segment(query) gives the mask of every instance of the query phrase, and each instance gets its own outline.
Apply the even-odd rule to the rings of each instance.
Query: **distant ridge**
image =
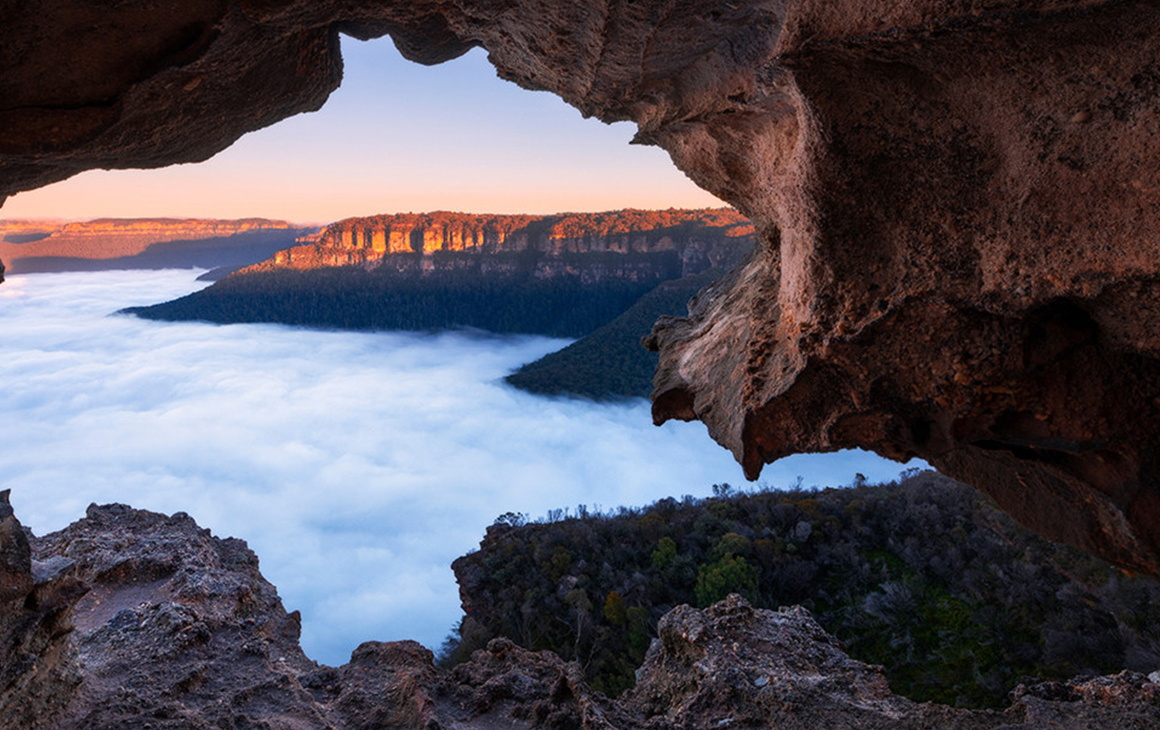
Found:
[[[284,221],[253,218],[230,220],[171,218],[120,219],[103,218],[84,222],[71,222],[26,220],[0,221],[0,259],[4,260],[10,274],[44,272],[139,268],[172,268],[244,266],[269,257],[276,251],[293,245],[297,238],[316,232],[318,227],[304,227]]]
[[[685,301],[717,273],[726,271],[752,248],[754,235],[751,223],[732,209],[629,211],[549,215],[480,215],[439,211],[353,218],[333,223],[266,260],[233,273],[205,289],[170,302],[125,311],[150,319],[207,321],[216,323],[265,322],[349,329],[427,330],[468,327],[496,332],[596,338],[577,342],[566,354],[510,380],[514,385],[542,393],[579,394],[595,399],[647,396],[653,356],[638,345],[658,314],[683,314]],[[617,372],[621,363],[633,374]],[[631,311],[628,319],[609,324]]]
[[[752,239],[753,228],[749,221],[731,208],[647,211],[632,209],[599,213],[566,213],[540,216],[524,215],[473,214],[443,211],[381,215],[341,220],[327,226],[316,235],[303,238],[299,244],[254,267],[254,272],[281,269],[304,270],[353,264],[370,268],[413,260],[413,254],[431,255],[451,253],[478,254],[529,254],[549,260],[573,254],[650,254],[672,252],[679,254],[683,266],[682,275],[714,266],[721,258],[732,255],[736,241]]]

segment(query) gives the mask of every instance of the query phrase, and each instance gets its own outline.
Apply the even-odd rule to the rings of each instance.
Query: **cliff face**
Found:
[[[531,89],[551,90],[589,116],[638,124],[637,142],[664,146],[680,169],[754,221],[762,251],[737,275],[700,298],[695,316],[660,328],[655,418],[699,419],[755,476],[763,463],[789,453],[861,446],[892,457],[918,455],[985,491],[1027,524],[1134,569],[1160,576],[1160,479],[1154,445],[1160,440],[1160,286],[1160,203],[1160,65],[1160,14],[1152,0],[712,0],[572,3],[556,0],[360,1],[246,0],[191,2],[164,14],[142,0],[99,11],[71,2],[37,3],[3,10],[0,95],[0,196],[96,167],[146,167],[205,158],[247,131],[321,104],[340,79],[339,30],[363,39],[390,33],[406,57],[436,64],[483,45],[502,76]]]
[[[59,257],[90,259],[110,259],[140,254],[153,244],[172,241],[191,241],[232,236],[250,231],[295,231],[301,227],[287,222],[261,219],[220,220],[208,219],[99,219],[86,222],[74,222],[56,226],[44,227],[31,222],[19,221],[11,223],[0,221],[0,256],[12,263],[24,258]]]
[[[490,273],[532,266],[537,277],[548,278],[583,268],[590,278],[613,276],[629,280],[645,280],[657,277],[649,271],[648,256],[662,253],[666,261],[675,255],[680,266],[660,278],[685,276],[738,259],[752,244],[753,226],[735,210],[717,210],[619,211],[606,213],[541,216],[519,215],[478,215],[444,212],[387,215],[343,220],[299,241],[302,245],[278,252],[271,260],[248,269],[248,273],[283,269],[306,270],[334,266],[358,265],[368,269],[384,267],[419,273],[441,269],[475,267]],[[609,254],[601,257],[586,257],[585,254]],[[639,254],[634,257],[619,257],[615,254]],[[502,254],[525,254],[516,258]]]
[[[239,267],[259,261],[293,243],[296,238],[316,230],[281,221],[261,219],[222,220],[206,219],[100,219],[86,222],[60,223],[29,221],[0,221],[0,256],[9,262],[11,273],[29,273],[49,271],[94,270],[109,268],[175,268],[232,266]]]
[[[449,673],[434,668],[431,653],[414,642],[363,643],[342,668],[320,666],[305,658],[297,644],[299,616],[284,610],[273,587],[258,573],[256,558],[239,539],[216,539],[183,514],[167,516],[116,505],[90,507],[86,517],[62,531],[39,538],[28,536],[12,513],[6,492],[0,492],[0,728],[7,730],[97,730],[105,728],[237,729],[258,727],[333,730],[454,727],[645,729],[722,727],[727,724],[785,728],[1029,728],[1050,725],[1065,730],[1110,730],[1150,726],[1160,722],[1160,685],[1132,672],[1071,684],[1021,688],[1007,713],[973,712],[911,702],[890,693],[879,668],[852,661],[803,609],[755,610],[734,596],[702,612],[681,606],[662,619],[634,691],[615,701],[588,688],[578,665],[498,639]]]
[[[65,221],[50,219],[0,219],[0,242],[11,243],[21,243],[43,239],[65,225]]]
[[[351,329],[421,330],[471,327],[495,332],[581,337],[618,316],[662,282],[737,263],[754,247],[752,225],[733,210],[713,210],[623,211],[596,214],[541,216],[502,216],[453,213],[402,214],[350,219],[336,223],[257,264],[239,270],[207,288],[170,302],[125,311],[147,318],[220,322],[266,322]],[[650,357],[638,344],[649,328],[643,326],[633,339],[633,348],[642,359]]]

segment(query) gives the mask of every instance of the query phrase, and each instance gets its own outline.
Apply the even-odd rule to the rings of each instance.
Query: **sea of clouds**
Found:
[[[118,502],[165,513],[184,511],[218,535],[244,538],[260,557],[263,575],[277,586],[288,610],[302,610],[304,648],[313,659],[342,664],[360,641],[413,638],[435,649],[461,615],[450,561],[476,547],[486,527],[505,511],[527,513],[534,519],[560,507],[642,505],[666,496],[709,495],[714,482],[745,486],[739,467],[696,423],[652,427],[647,402],[613,405],[531,396],[505,385],[501,378],[519,365],[567,343],[557,339],[460,334],[352,333],[275,326],[152,322],[113,313],[123,307],[165,301],[198,288],[197,271],[134,271],[13,276],[0,286],[0,440],[4,452],[0,488],[10,488],[18,519],[41,535],[81,518],[88,504]],[[792,457],[767,467],[762,480],[771,486],[849,484],[857,471],[876,481],[895,478],[902,466],[855,451],[836,455]]]

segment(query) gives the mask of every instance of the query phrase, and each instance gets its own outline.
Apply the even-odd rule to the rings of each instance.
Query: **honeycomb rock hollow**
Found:
[[[62,0],[45,0],[0,10],[0,196],[41,185],[92,167],[146,167],[206,158],[247,131],[321,104],[340,79],[337,33],[369,38],[389,33],[407,58],[435,64],[482,45],[502,76],[528,88],[551,90],[589,116],[638,124],[637,142],[660,145],[694,181],[734,205],[755,224],[763,245],[743,269],[699,298],[689,319],[662,322],[650,341],[662,353],[654,397],[655,418],[697,419],[756,476],[762,464],[786,454],[858,446],[895,458],[918,456],[985,491],[1030,527],[1096,552],[1129,569],[1160,575],[1160,495],[1155,454],[1160,408],[1156,315],[1160,204],[1160,9],[1147,0],[592,0],[411,0],[196,0],[156,13],[155,4],[129,0],[100,11]]]

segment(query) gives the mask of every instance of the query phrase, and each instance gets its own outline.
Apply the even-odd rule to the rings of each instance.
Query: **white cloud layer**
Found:
[[[10,488],[18,518],[40,535],[80,518],[89,503],[118,502],[166,513],[185,511],[217,535],[243,537],[260,557],[263,574],[278,587],[286,607],[303,611],[303,645],[309,655],[328,664],[343,663],[360,641],[414,638],[435,649],[461,614],[450,561],[476,547],[487,525],[507,510],[539,516],[556,507],[642,505],[668,495],[709,495],[712,483],[744,484],[739,467],[695,423],[652,427],[646,402],[611,406],[531,396],[506,386],[500,379],[514,368],[565,343],[544,338],[315,331],[276,326],[152,322],[108,314],[120,308],[170,299],[197,288],[193,271],[17,275],[0,286],[0,433],[5,453],[0,488]],[[802,476],[806,485],[846,485],[857,470],[873,480],[894,478],[902,466],[864,454],[849,452],[835,455],[791,457],[766,468],[762,481],[781,487]]]

